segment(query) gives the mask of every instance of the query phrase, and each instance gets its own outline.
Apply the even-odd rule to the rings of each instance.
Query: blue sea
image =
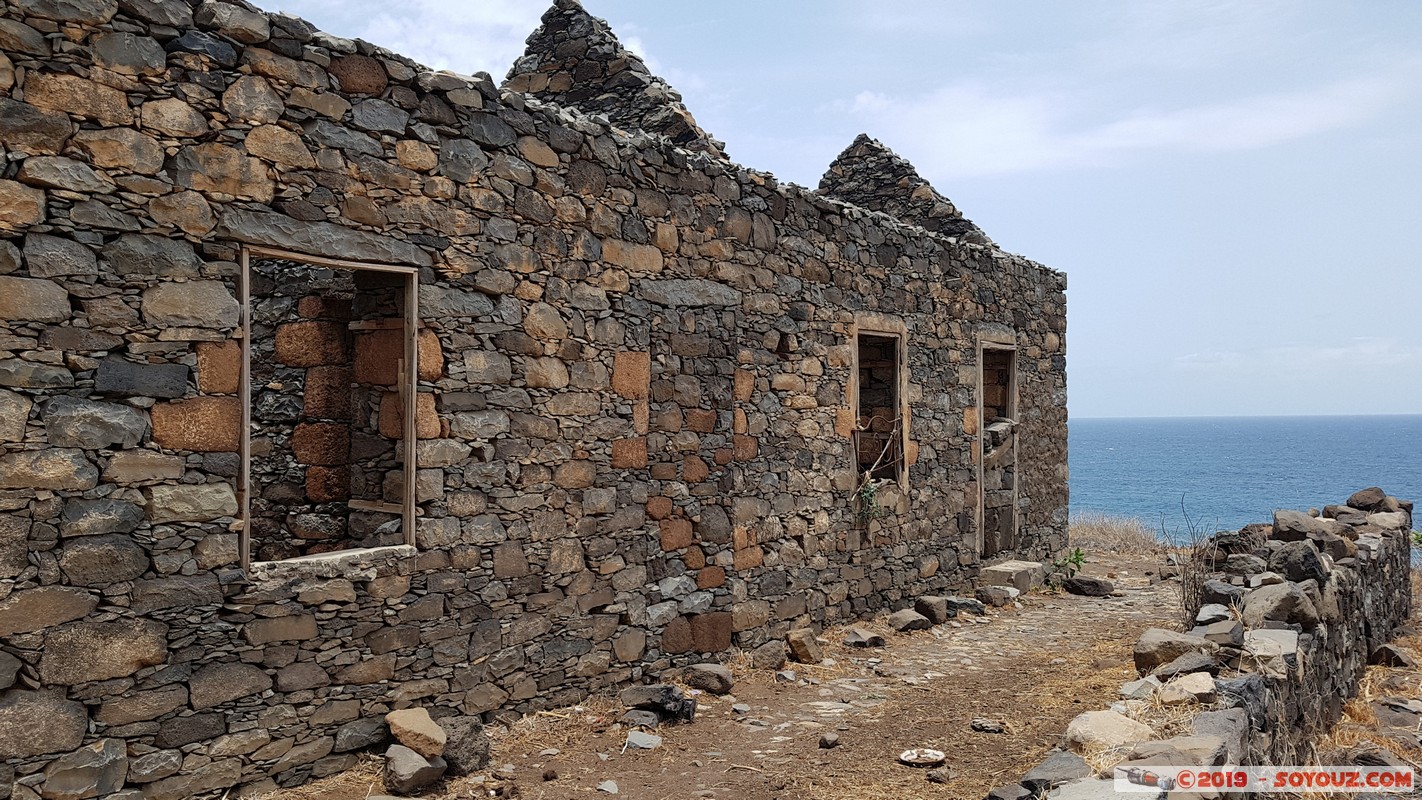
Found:
[[[1140,518],[1178,540],[1188,539],[1188,522],[1206,533],[1270,520],[1275,508],[1304,510],[1343,502],[1355,490],[1375,485],[1400,498],[1422,501],[1422,415],[1370,416],[1133,418],[1072,419],[1069,426],[1071,511],[1074,515],[1089,511]]]

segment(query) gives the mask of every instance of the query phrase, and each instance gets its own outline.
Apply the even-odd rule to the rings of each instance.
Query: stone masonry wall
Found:
[[[68,795],[175,800],[240,786],[292,785],[350,766],[384,710],[415,705],[505,719],[737,648],[779,650],[784,632],[908,605],[913,597],[970,582],[977,572],[977,343],[983,336],[1017,345],[1020,527],[1015,557],[1043,559],[1064,546],[1067,503],[1063,275],[989,245],[958,241],[637,131],[497,88],[488,77],[431,72],[400,56],[237,3],[172,0],[10,0],[0,19],[0,493],[0,796],[31,798],[99,773],[109,782]],[[388,542],[383,523],[341,510],[341,496],[395,498],[387,461],[298,454],[301,424],[373,442],[403,433],[387,409],[389,339],[341,326],[343,293],[360,294],[363,273],[327,275],[308,293],[303,269],[253,263],[253,567],[243,570],[240,489],[242,329],[238,263],[244,242],[320,257],[419,268],[418,521],[414,545],[352,550],[312,546],[335,527],[341,547]],[[907,480],[878,492],[887,512],[866,521],[857,508],[851,384],[856,330],[889,325],[906,331]],[[352,423],[313,398],[313,379],[339,404],[339,386],[351,392]],[[294,460],[258,467],[289,436]],[[327,355],[276,357],[297,344]]]

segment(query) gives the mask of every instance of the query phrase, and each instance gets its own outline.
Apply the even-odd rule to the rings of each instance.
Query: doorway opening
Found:
[[[989,557],[1015,549],[1017,542],[1017,516],[1018,494],[1016,447],[1016,349],[1008,346],[984,343],[979,354],[979,436],[981,451],[980,478],[982,526],[981,531],[981,556]]]

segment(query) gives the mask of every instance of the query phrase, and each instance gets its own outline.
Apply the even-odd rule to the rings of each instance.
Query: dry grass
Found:
[[[1085,550],[1122,555],[1161,556],[1169,546],[1161,540],[1154,529],[1141,519],[1114,516],[1092,512],[1072,515],[1068,534],[1069,546]]]

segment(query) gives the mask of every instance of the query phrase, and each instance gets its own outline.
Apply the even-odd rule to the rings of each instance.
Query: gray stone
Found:
[[[441,756],[447,739],[447,734],[430,716],[426,708],[410,708],[393,711],[386,714],[385,721],[396,741],[427,759]]]
[[[148,75],[162,73],[166,66],[166,53],[154,38],[126,32],[108,32],[93,37],[91,48],[96,61],[108,69],[130,75]]]
[[[990,585],[978,587],[975,591],[976,599],[985,604],[996,608],[1005,607],[1020,594],[1014,586]]]
[[[0,50],[35,55],[47,58],[50,54],[50,48],[43,34],[17,20],[5,18],[0,18]]]
[[[1154,676],[1148,676],[1144,678],[1123,683],[1120,690],[1121,698],[1129,700],[1150,700],[1162,684],[1161,680]]]
[[[59,395],[44,405],[43,416],[47,437],[51,446],[99,449],[113,446],[131,447],[140,443],[148,427],[148,420],[143,412],[132,407]]]
[[[1217,737],[1223,744],[1225,752],[1225,763],[1239,764],[1244,756],[1249,727],[1249,719],[1245,708],[1232,708],[1227,710],[1203,712],[1195,716],[1191,723],[1191,730],[1197,736]]]
[[[1385,500],[1387,496],[1385,491],[1379,487],[1368,487],[1352,494],[1346,502],[1346,506],[1365,511],[1373,511]]]
[[[1063,581],[1062,587],[1066,592],[1071,594],[1092,597],[1106,597],[1111,595],[1115,588],[1111,581],[1101,578],[1077,575],[1070,577]]]
[[[1215,673],[1219,671],[1219,666],[1214,656],[1198,651],[1192,651],[1184,653],[1166,664],[1155,669],[1151,674],[1162,681],[1168,681],[1177,676],[1199,672]]]
[[[126,234],[104,248],[103,256],[121,276],[134,275],[149,275],[174,278],[195,278],[200,275],[202,262],[193,249],[192,245],[184,240],[144,234]]]
[[[180,750],[159,750],[129,761],[128,781],[135,783],[150,783],[174,775],[180,771],[183,757]]]
[[[148,500],[147,510],[150,520],[155,523],[186,521],[196,522],[237,515],[238,509],[235,494],[230,484],[214,484],[172,486],[164,485],[150,487],[144,490]]]
[[[222,95],[222,107],[232,118],[251,123],[266,124],[274,123],[281,118],[285,108],[281,98],[264,78],[253,75],[246,75],[233,82]]]
[[[107,797],[122,789],[129,771],[129,763],[125,744],[122,739],[106,738],[61,757],[45,768],[46,779],[40,791],[44,800],[85,800],[96,797]]]
[[[2,359],[0,363],[0,385],[21,388],[68,388],[74,386],[74,375],[64,367],[29,362],[16,359]]]
[[[19,659],[8,653],[0,651],[0,691],[8,689],[14,685],[23,665]]]
[[[40,678],[47,684],[72,685],[128,676],[144,667],[163,663],[167,658],[167,626],[151,620],[124,619],[110,622],[74,622],[48,633],[40,663]]]
[[[409,748],[396,744],[389,747],[385,753],[384,782],[387,787],[399,794],[408,795],[415,794],[430,786],[442,778],[446,770],[447,766],[442,758],[438,757],[428,760]]]
[[[240,759],[231,758],[217,761],[147,785],[143,793],[143,800],[185,800],[234,786],[242,779],[242,763]]]
[[[442,139],[438,161],[439,173],[459,183],[468,183],[474,181],[490,163],[488,157],[477,144],[465,139]]]
[[[62,112],[44,110],[28,104],[0,97],[0,141],[10,149],[31,154],[57,154],[69,139],[74,128],[68,116]]]
[[[595,789],[600,792],[615,795],[619,793],[619,787],[616,781],[608,780],[600,782]]]
[[[655,749],[661,745],[663,741],[662,737],[634,729],[627,732],[626,746],[631,748],[647,750]]]
[[[116,356],[101,360],[95,379],[95,389],[97,393],[122,396],[135,396],[159,398],[181,398],[187,393],[190,367],[180,364],[138,364]]]
[[[981,601],[971,598],[966,598],[955,596],[949,596],[944,598],[948,605],[949,609],[953,611],[955,616],[959,613],[966,612],[981,616],[986,615],[986,607]]]
[[[1212,579],[1202,583],[1201,599],[1204,604],[1217,604],[1227,606],[1242,606],[1246,590],[1242,587],[1233,585],[1217,579]]]
[[[1195,617],[1195,623],[1198,625],[1208,625],[1219,622],[1228,620],[1232,618],[1229,608],[1223,604],[1213,603],[1209,603],[1201,606]]]
[[[41,233],[32,233],[24,238],[24,262],[32,277],[91,276],[98,273],[98,257],[87,247],[73,240]]]
[[[318,253],[328,257],[362,261],[430,266],[433,260],[426,252],[406,242],[325,222],[303,222],[279,214],[232,208],[226,208],[214,232],[215,236],[240,242],[283,248],[299,252]]]
[[[29,566],[28,555],[29,549],[28,538],[32,522],[27,518],[12,514],[0,515],[0,578],[13,578],[19,575]]]
[[[26,427],[32,403],[28,397],[8,390],[0,389],[0,442],[19,442],[24,439]]]
[[[986,800],[1031,800],[1035,795],[1020,784],[1013,784],[993,788],[986,796]]]
[[[34,156],[23,161],[17,178],[22,182],[30,185],[76,192],[106,194],[114,191],[115,187],[111,181],[82,162],[69,158],[54,156]]]
[[[42,692],[15,689],[0,695],[0,759],[27,758],[48,753],[72,751],[80,746],[88,729],[88,718],[83,704],[66,700],[62,692]]]
[[[60,533],[65,537],[94,535],[112,533],[131,533],[144,521],[144,510],[135,504],[109,498],[89,500],[76,498],[67,501],[61,518]]]
[[[201,710],[221,705],[228,702],[264,692],[272,687],[273,681],[263,670],[251,665],[234,662],[209,664],[193,674],[189,681],[190,704],[194,710]]]
[[[934,596],[924,596],[916,599],[914,609],[935,625],[944,624],[957,615],[956,609],[950,608],[946,597]]]
[[[237,5],[209,1],[201,4],[194,13],[193,18],[196,23],[204,28],[216,30],[226,36],[244,44],[257,44],[267,41],[270,37],[270,24],[265,14],[248,10]]]
[[[1238,646],[1242,644],[1244,627],[1241,622],[1233,620],[1225,620],[1194,628],[1190,631],[1191,635],[1200,636],[1222,646]]]
[[[742,301],[742,293],[733,288],[713,281],[701,279],[678,279],[640,280],[639,287],[642,297],[650,302],[670,307],[729,306],[739,305]]]
[[[1275,550],[1269,558],[1268,569],[1278,573],[1288,580],[1298,582],[1312,579],[1318,581],[1320,585],[1327,581],[1330,570],[1325,564],[1313,542],[1308,540],[1287,543]]]
[[[448,771],[451,775],[460,776],[473,774],[486,767],[490,758],[490,743],[479,717],[471,715],[440,718],[437,723],[445,730],[447,737],[443,757],[447,763]]]
[[[753,649],[750,654],[752,667],[756,669],[771,670],[777,670],[785,665],[788,655],[788,649],[786,643],[780,640],[770,640]]]
[[[1188,652],[1197,652],[1212,654],[1218,650],[1218,645],[1205,639],[1159,628],[1149,628],[1140,636],[1134,647],[1134,662],[1138,671],[1148,673]]]
[[[59,555],[59,567],[69,582],[77,586],[100,587],[137,579],[150,567],[147,553],[129,537],[120,535],[104,535],[84,537],[68,540]]]
[[[50,280],[39,278],[27,278],[11,276],[0,276],[0,318],[12,321],[61,322],[68,320],[72,315],[68,292],[60,285]]]
[[[734,685],[734,678],[729,669],[722,665],[716,664],[696,664],[685,668],[682,672],[682,680],[690,687],[704,691],[714,695],[724,695],[730,693]]]
[[[188,30],[181,36],[167,43],[166,48],[169,52],[179,50],[194,53],[208,57],[222,66],[230,68],[237,64],[237,52],[231,44],[214,35],[194,30]]]
[[[0,603],[0,637],[41,630],[83,618],[97,607],[99,601],[92,594],[81,589],[57,586],[45,586],[15,592]]]
[[[18,452],[0,456],[0,489],[64,490],[85,491],[97,486],[99,471],[79,450],[51,448],[46,450]]]
[[[1067,782],[1092,776],[1095,772],[1087,762],[1074,752],[1059,751],[1049,755],[1046,759],[1027,772],[1020,781],[1022,786],[1036,793],[1041,793]]]
[[[307,124],[304,129],[308,138],[325,148],[341,150],[374,157],[383,156],[383,149],[379,142],[368,135],[322,120],[318,120]]]
[[[219,328],[235,328],[240,322],[240,306],[224,284],[218,281],[189,281],[181,283],[162,283],[144,291],[142,297],[142,315],[147,324],[161,326]]]
[[[844,634],[843,643],[847,646],[865,648],[875,648],[887,646],[883,636],[858,626],[853,626]]]
[[[1066,742],[1072,751],[1081,754],[1089,754],[1100,750],[1120,747],[1153,738],[1154,732],[1149,726],[1113,711],[1090,711],[1079,715],[1069,723],[1066,734]]]
[[[20,249],[8,240],[0,240],[0,275],[9,274],[19,270],[22,266],[21,253]]]
[[[383,718],[368,718],[354,721],[341,726],[336,732],[334,748],[334,752],[345,752],[365,749],[383,744],[389,740],[390,736],[389,730]]]
[[[119,7],[117,0],[19,0],[17,4],[26,14],[58,21],[82,23],[93,26],[109,22],[117,12]]]
[[[1196,766],[1221,766],[1227,763],[1235,763],[1228,760],[1228,749],[1225,740],[1215,735],[1196,735],[1190,736],[1177,736],[1169,739],[1136,743],[1128,755],[1129,760],[1155,764],[1178,763],[1160,760],[1168,755],[1182,756],[1185,764]]]
[[[1416,665],[1415,659],[1394,644],[1384,644],[1373,650],[1369,657],[1369,664],[1391,667],[1413,669]]]
[[[140,223],[131,215],[114,209],[97,200],[79,202],[70,210],[70,221],[80,228],[100,228],[123,231],[138,231],[141,227]]]
[[[180,576],[140,581],[136,582],[133,590],[132,607],[135,612],[144,613],[172,608],[188,609],[219,604],[224,600],[218,578],[213,573],[202,573],[194,576]]]
[[[470,115],[464,127],[465,135],[487,148],[495,148],[506,147],[513,144],[517,141],[517,134],[508,124],[494,114],[477,112]]]
[[[990,586],[1003,586],[1015,588],[1019,593],[1026,593],[1041,585],[1045,577],[1045,572],[1041,563],[1029,561],[1009,560],[983,568],[979,577],[982,584]]]
[[[1286,582],[1253,589],[1246,597],[1243,612],[1243,622],[1247,629],[1262,627],[1268,620],[1300,624],[1308,631],[1319,623],[1319,615],[1312,601],[1296,584]]]
[[[902,632],[921,630],[927,630],[932,627],[932,623],[927,617],[911,609],[902,609],[890,615],[887,620],[888,624],[896,630]]]
[[[352,111],[352,120],[356,126],[366,130],[397,135],[403,135],[409,122],[409,114],[385,101],[376,99],[369,99],[354,104]]]

